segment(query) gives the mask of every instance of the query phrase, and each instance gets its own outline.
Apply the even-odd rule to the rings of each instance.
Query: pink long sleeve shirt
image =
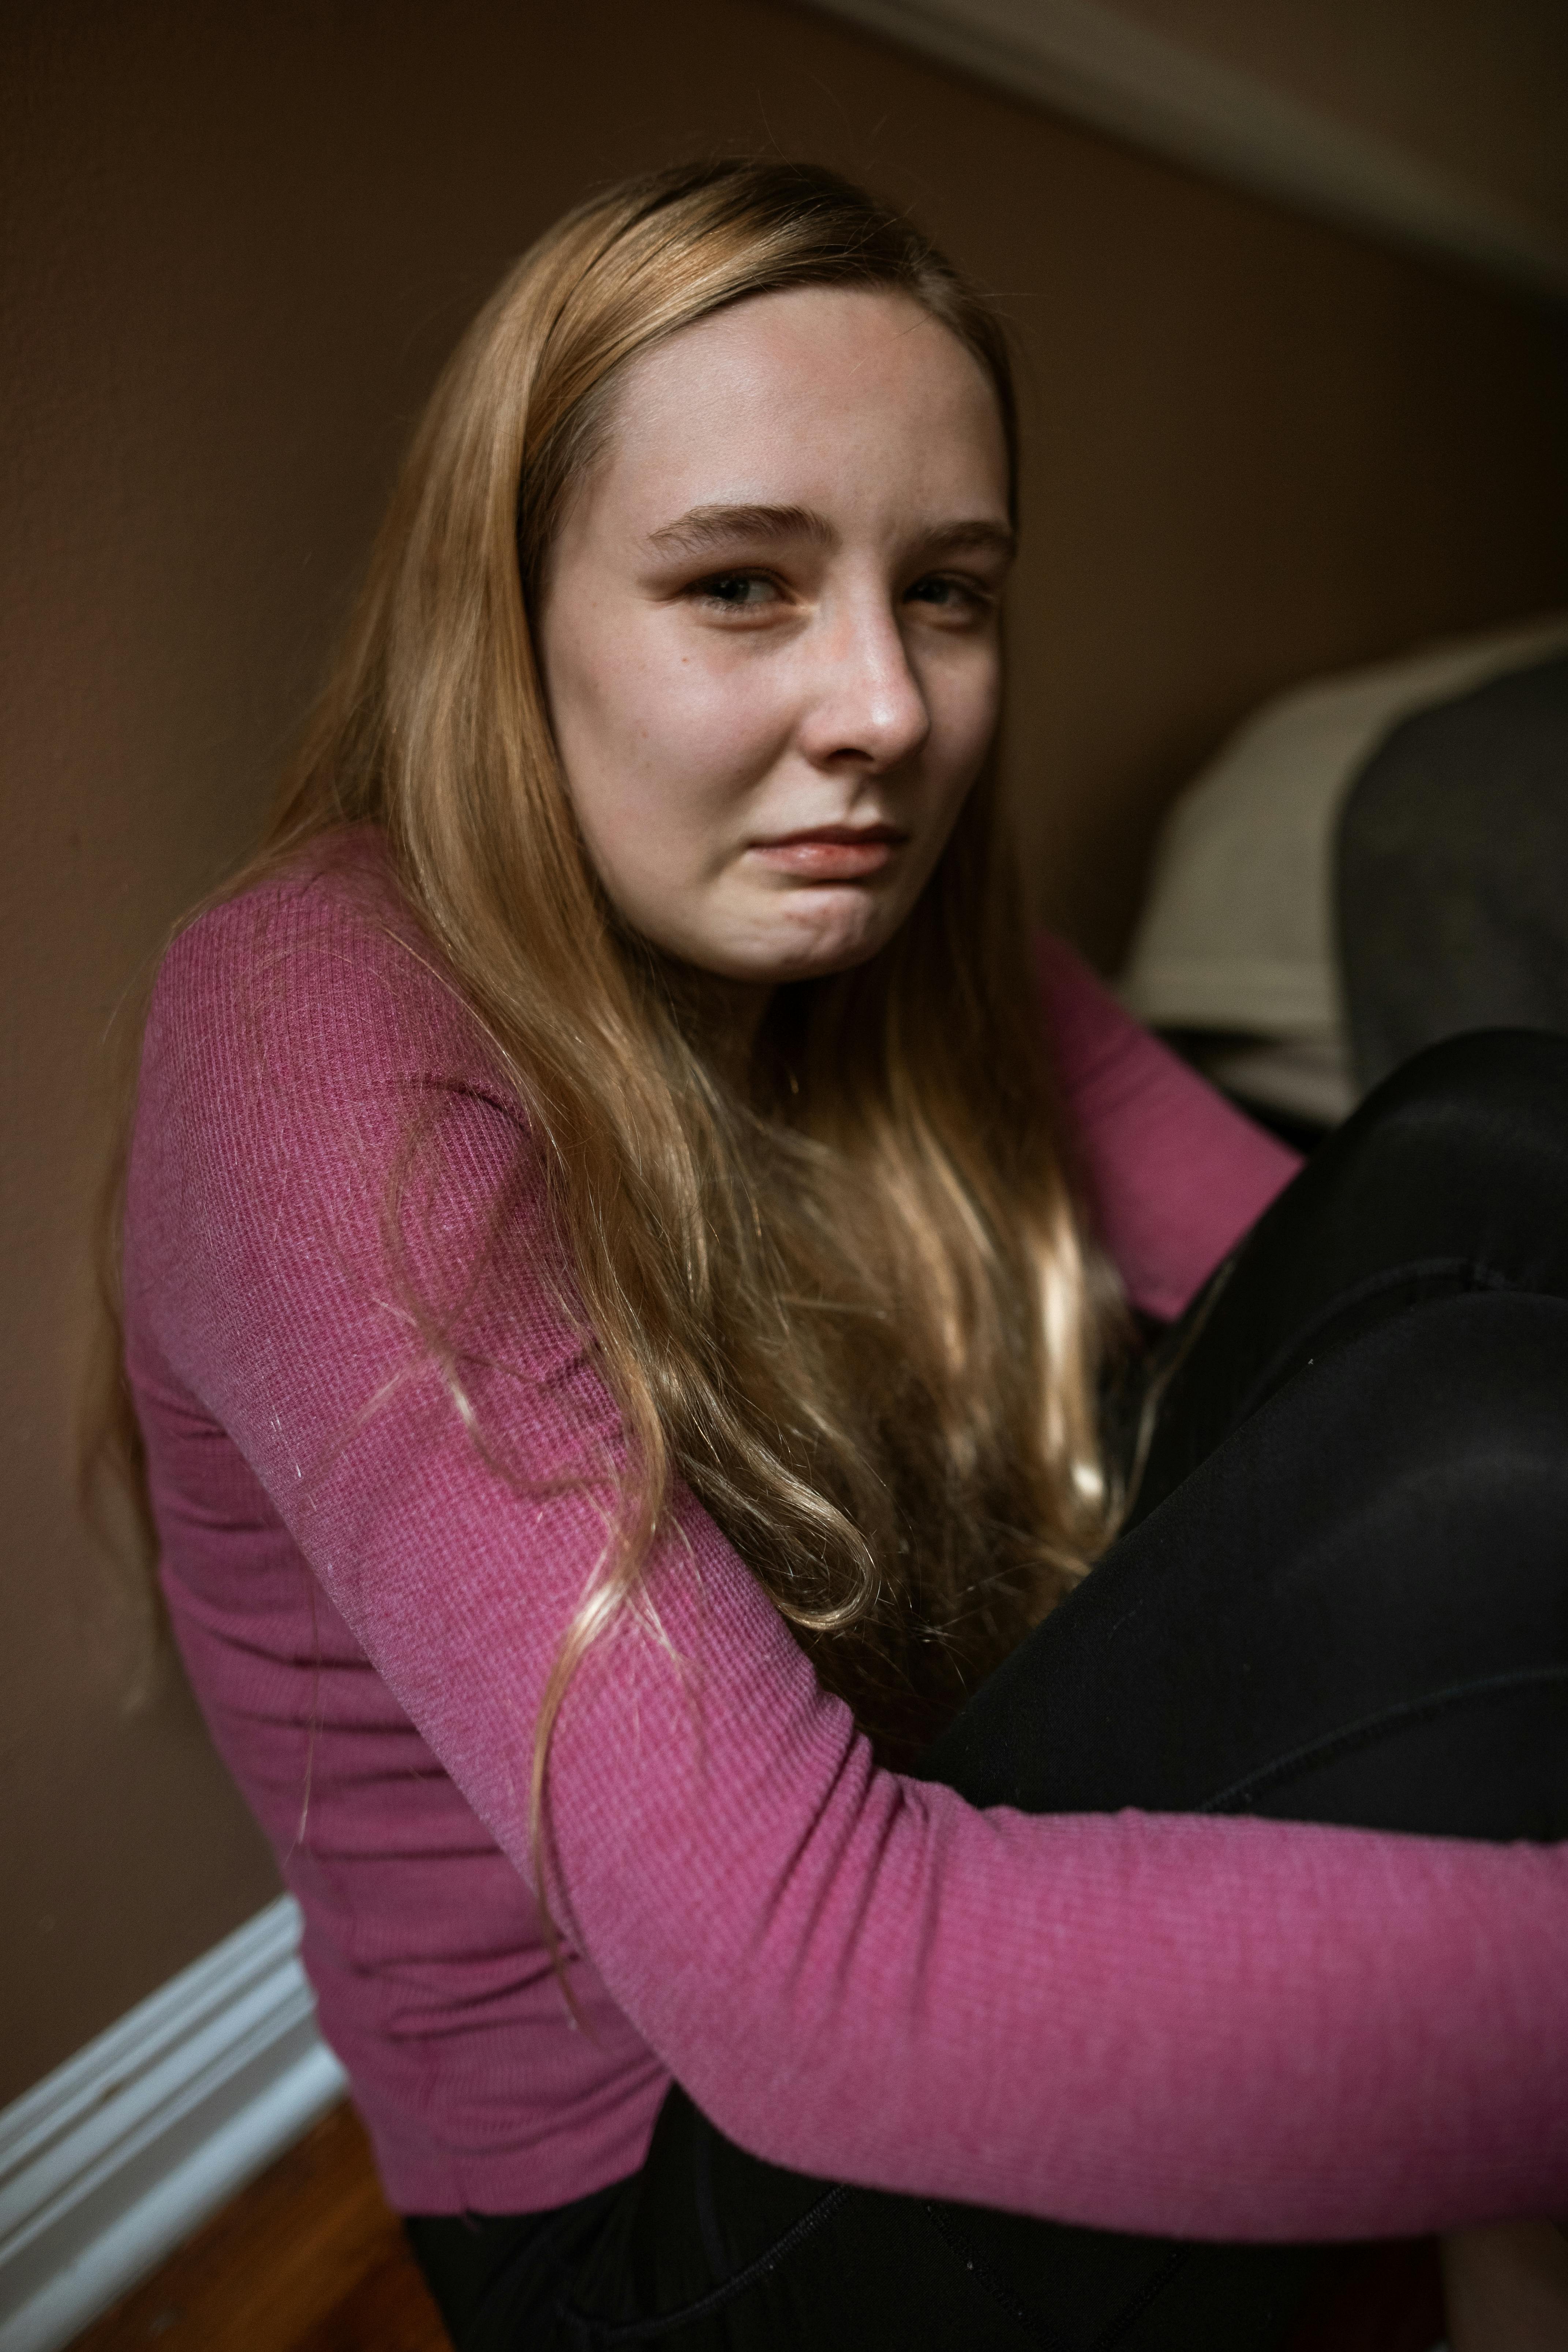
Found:
[[[211,1727],[300,1900],[323,2031],[348,2067],[393,2202],[410,2211],[528,2211],[569,2200],[636,2168],[672,2076],[742,2146],[807,2172],[1132,2231],[1225,2238],[1391,2235],[1568,2203],[1568,1849],[1455,1843],[1243,1820],[987,1813],[879,1768],[721,1533],[688,1496],[649,1566],[652,1596],[681,1669],[639,1624],[623,1622],[575,1676],[552,1745],[550,1818],[575,2021],[552,1973],[531,1878],[528,1806],[533,1733],[545,1679],[600,1554],[618,1426],[593,1351],[571,1317],[527,1124],[362,842],[318,876],[273,884],[202,918],[165,959],[147,1034],[127,1211],[128,1341],[177,1638]],[[1042,961],[1050,1029],[1109,1242],[1136,1303],[1170,1316],[1290,1172],[1290,1158],[1237,1118],[1127,1019],[1064,948]],[[464,1289],[481,1236],[504,1212],[503,1279]],[[431,1350],[410,1298],[450,1308],[452,1359]],[[395,1250],[385,1211],[394,1168],[405,1169]]]

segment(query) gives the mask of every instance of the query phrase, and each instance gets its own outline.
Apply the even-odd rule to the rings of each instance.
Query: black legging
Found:
[[[921,1767],[981,1807],[1237,1812],[1488,1839],[1568,1836],[1568,1041],[1501,1032],[1439,1045],[1399,1071],[1317,1154],[1166,1343],[1155,1431],[1126,1528],[1091,1575],[982,1687]],[[811,2180],[757,2161],[721,2137],[676,2089],[667,2100],[640,2173],[551,2217],[410,2223],[411,2237],[467,2352],[550,2352],[657,2343],[675,2352],[1260,2352],[1287,2336],[1320,2256],[1312,2248],[1171,2244]]]

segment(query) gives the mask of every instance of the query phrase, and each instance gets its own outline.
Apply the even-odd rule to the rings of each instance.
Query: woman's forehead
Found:
[[[884,499],[902,489],[923,503],[994,506],[1006,520],[1006,455],[999,406],[987,375],[959,338],[906,294],[828,285],[756,296],[683,328],[633,363],[618,390],[608,422],[600,487],[612,504],[646,509],[650,530],[691,508],[740,504],[817,506],[877,486]]]

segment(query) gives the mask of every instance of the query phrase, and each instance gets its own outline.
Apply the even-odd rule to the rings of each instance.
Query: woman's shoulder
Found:
[[[153,1003],[201,999],[218,1003],[227,997],[296,1003],[337,977],[379,982],[388,974],[402,977],[405,967],[429,953],[395,878],[386,845],[378,828],[361,824],[315,840],[239,889],[219,898],[181,926],[161,961]]]
[[[348,1266],[379,1297],[416,1265],[459,1289],[500,1217],[527,1223],[543,1201],[538,1139],[479,1024],[405,905],[374,837],[334,839],[207,909],[183,929],[163,960],[145,1030],[128,1169],[126,1235],[141,1279],[157,1286],[161,1327],[173,1335],[177,1298],[195,1313],[232,1282],[258,1298],[280,1283],[282,1264]]]
[[[162,959],[150,1009],[142,1069],[201,1067],[210,1086],[263,1065],[272,1083],[314,1081],[356,1092],[390,1081],[442,1080],[490,1087],[498,1080],[493,1057],[478,1022],[399,889],[380,830],[361,824],[330,835],[184,925]]]

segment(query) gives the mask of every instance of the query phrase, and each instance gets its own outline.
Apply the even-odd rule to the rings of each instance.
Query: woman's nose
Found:
[[[880,603],[839,614],[813,646],[808,703],[803,732],[803,747],[815,764],[855,763],[875,772],[894,767],[918,751],[930,732],[931,716],[922,688],[915,673],[895,614]]]

